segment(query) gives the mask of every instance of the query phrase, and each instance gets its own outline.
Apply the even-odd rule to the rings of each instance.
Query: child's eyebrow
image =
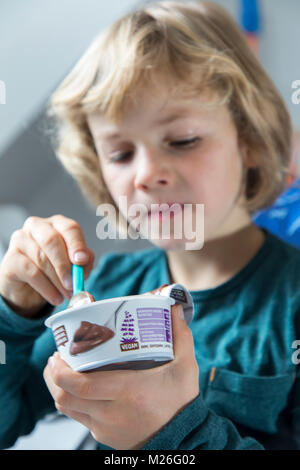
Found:
[[[164,125],[186,117],[189,113],[188,109],[183,109],[160,119],[155,121],[154,124],[159,125]],[[121,137],[120,133],[116,131],[108,131],[98,135],[99,138],[111,140],[116,139]]]
[[[121,137],[121,134],[117,132],[107,132],[105,133],[96,135],[96,138],[106,139],[107,140],[112,140]]]
[[[183,118],[187,116],[188,112],[187,110],[182,110],[160,119],[156,121],[156,124],[162,125],[164,124],[168,124],[177,120]]]

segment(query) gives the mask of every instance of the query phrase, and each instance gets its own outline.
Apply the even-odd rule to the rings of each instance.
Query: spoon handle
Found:
[[[84,271],[82,266],[80,266],[73,264],[72,267],[73,290],[73,295],[75,295],[80,292],[84,291]]]

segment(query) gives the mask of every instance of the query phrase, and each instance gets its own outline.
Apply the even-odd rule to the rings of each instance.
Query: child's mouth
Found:
[[[180,203],[163,203],[168,205],[170,207],[166,207],[166,209],[162,209],[161,207],[155,207],[155,204],[148,212],[148,217],[160,218],[158,219],[161,220],[168,217],[173,219],[175,215],[182,212],[184,209],[184,204]]]

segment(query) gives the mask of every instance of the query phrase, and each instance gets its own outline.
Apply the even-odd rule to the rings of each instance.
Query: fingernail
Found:
[[[68,290],[72,290],[73,284],[72,276],[73,275],[69,274],[65,276],[63,281],[64,287]]]
[[[53,300],[54,305],[59,305],[63,302],[64,298],[63,299],[62,294],[61,296],[60,294],[56,296]]]
[[[48,364],[51,369],[54,367],[55,360],[53,356],[51,356],[48,360]]]
[[[179,317],[184,320],[185,319],[182,305],[180,304],[179,303],[178,313]]]
[[[75,262],[84,262],[88,261],[89,256],[88,255],[86,252],[82,251],[79,251],[74,254],[74,258]]]

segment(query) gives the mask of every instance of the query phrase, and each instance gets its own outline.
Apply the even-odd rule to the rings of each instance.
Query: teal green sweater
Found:
[[[173,419],[162,428],[143,448],[147,450],[202,449],[300,449],[300,371],[297,365],[297,349],[293,349],[292,342],[300,338],[300,251],[267,232],[265,242],[253,259],[232,279],[213,289],[191,292],[195,307],[195,314],[190,326],[193,333],[196,357],[199,367],[200,394]],[[47,413],[55,409],[53,399],[44,382],[42,374],[48,358],[56,349],[51,330],[44,328],[44,320],[48,315],[66,308],[66,302],[54,309],[50,304],[46,304],[39,319],[26,319],[15,314],[0,298],[0,339],[6,343],[6,364],[0,364],[0,448],[11,447],[19,436],[30,433],[38,420]],[[86,283],[86,287],[97,300],[120,296],[140,294],[170,282],[166,252],[157,247],[132,253],[113,252],[102,255],[97,266]],[[99,449],[110,449],[99,442]]]

